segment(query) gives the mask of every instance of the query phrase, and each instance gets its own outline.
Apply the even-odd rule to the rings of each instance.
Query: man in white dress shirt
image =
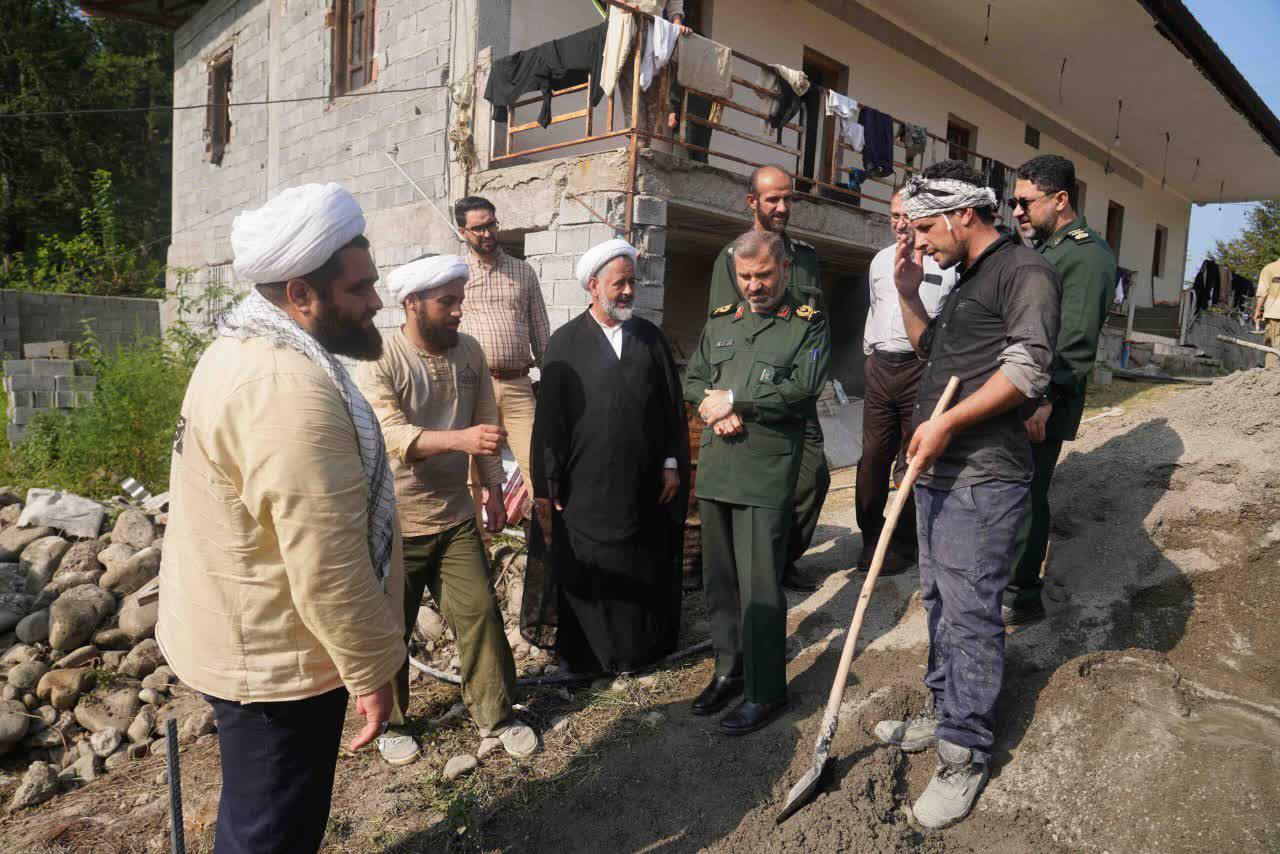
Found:
[[[879,251],[872,261],[869,269],[870,303],[865,325],[863,348],[867,357],[864,366],[865,386],[862,457],[858,467],[855,499],[856,519],[864,541],[857,568],[868,570],[883,526],[884,512],[890,489],[889,475],[909,433],[917,390],[925,363],[917,356],[906,333],[894,280],[895,243]],[[880,574],[888,575],[903,572],[916,562],[917,544],[913,502],[906,502]],[[939,312],[943,298],[956,283],[956,270],[942,270],[932,258],[925,256],[920,296],[931,317]],[[891,226],[897,238],[913,241],[913,232],[905,215],[899,189],[891,199]]]

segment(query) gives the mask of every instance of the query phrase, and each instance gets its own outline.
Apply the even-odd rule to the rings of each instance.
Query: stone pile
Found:
[[[168,667],[154,637],[159,605],[152,581],[159,575],[164,517],[134,507],[120,512],[110,531],[89,539],[72,539],[49,527],[18,527],[23,501],[10,490],[0,488],[0,756],[24,755],[30,766],[7,804],[10,812],[40,803],[138,759],[164,752],[163,725],[171,717],[178,721],[180,743],[189,743],[215,730],[212,710],[198,694],[182,685]]]

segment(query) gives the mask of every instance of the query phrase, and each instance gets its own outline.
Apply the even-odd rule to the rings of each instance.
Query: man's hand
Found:
[[[358,696],[356,702],[356,710],[366,718],[365,725],[349,744],[349,750],[355,751],[372,742],[383,730],[384,725],[389,719],[393,703],[392,684],[388,683],[372,693]]]
[[[894,265],[894,283],[900,295],[908,299],[917,296],[924,276],[923,263],[923,249],[915,247],[913,233],[909,231],[907,237],[898,237]]]
[[[480,424],[457,432],[457,450],[475,456],[490,456],[498,454],[503,443],[506,439],[507,433],[504,429],[495,425],[485,424]]]
[[[501,486],[484,490],[485,531],[489,533],[499,533],[505,528],[507,516]]]
[[[907,460],[909,464],[919,460],[919,471],[926,471],[946,449],[952,438],[952,429],[945,415],[922,422],[916,429],[907,452]]]
[[[707,389],[703,400],[699,407],[699,413],[705,424],[713,424],[733,413],[728,390]]]
[[[678,469],[664,468],[662,475],[662,484],[658,500],[660,504],[666,504],[674,500],[679,491],[680,481]]]
[[[716,422],[712,427],[714,434],[723,437],[734,436],[744,432],[744,425],[741,419],[735,412]]]
[[[1045,428],[1052,410],[1052,403],[1042,403],[1031,417],[1026,420],[1025,424],[1030,440],[1034,443],[1041,443],[1045,441]]]
[[[678,124],[678,116],[676,112],[669,112],[667,119],[667,125],[669,130],[675,130]]]

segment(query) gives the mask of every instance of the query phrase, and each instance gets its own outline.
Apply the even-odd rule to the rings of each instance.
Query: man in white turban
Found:
[[[180,412],[171,466],[169,540],[162,563],[157,639],[177,676],[207,697],[215,712],[222,763],[222,787],[215,843],[218,852],[316,852],[325,833],[336,760],[349,694],[367,723],[350,745],[354,750],[374,740],[392,712],[392,680],[405,657],[402,616],[403,570],[391,475],[378,422],[336,355],[368,360],[381,354],[381,340],[371,321],[382,305],[375,289],[377,276],[358,203],[336,183],[288,189],[261,208],[238,215],[232,227],[235,269],[257,287],[217,323],[218,336],[196,366]]]
[[[474,458],[484,494],[484,527],[489,534],[502,531],[506,520],[502,489],[504,478],[500,450],[506,435],[499,422],[494,390],[482,348],[476,339],[459,331],[469,270],[465,259],[452,255],[432,255],[403,265],[388,276],[388,291],[406,312],[406,323],[386,333],[382,357],[359,365],[355,378],[381,423],[394,477],[398,514],[404,537],[406,591],[404,604],[405,642],[409,642],[426,590],[457,635],[463,698],[481,737],[497,737],[510,755],[526,758],[537,748],[537,735],[512,712],[516,689],[514,660],[489,577],[487,560],[468,483],[469,459]],[[395,682],[395,704],[387,733],[378,741],[383,758],[394,766],[412,763],[420,751],[406,724],[409,699],[409,662],[406,654]]]
[[[664,336],[654,324],[634,314],[636,302],[652,289],[636,280],[637,251],[624,240],[612,240],[588,250],[577,267],[578,280],[591,296],[591,307],[552,334],[544,359],[534,429],[532,467],[538,536],[531,537],[530,568],[526,573],[522,630],[529,641],[557,650],[570,671],[578,673],[626,672],[639,669],[675,650],[680,613],[681,575],[678,558],[682,550],[687,481],[687,431],[674,364]]]

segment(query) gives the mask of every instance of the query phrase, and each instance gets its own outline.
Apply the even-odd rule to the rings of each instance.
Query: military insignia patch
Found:
[[[766,367],[761,371],[760,382],[765,383],[773,382],[772,381],[775,375],[775,369],[772,367]]]
[[[1068,233],[1068,235],[1077,242],[1080,243],[1088,242],[1092,240],[1091,234],[1083,229],[1077,229]]]
[[[714,309],[711,313],[711,317],[721,316],[729,313],[734,310],[735,306],[731,304]]]
[[[744,315],[745,309],[745,305],[739,305],[735,314],[734,317],[735,320],[740,320]]]
[[[726,347],[733,346],[734,342],[734,339],[726,339],[715,342],[717,347]]]
[[[788,318],[791,313],[791,306],[787,304],[782,304],[777,311],[777,316],[784,319]]]
[[[811,320],[820,313],[811,306],[806,304],[798,307],[796,310],[796,316],[805,320]]]
[[[457,382],[460,387],[469,388],[476,386],[478,379],[478,373],[468,364],[464,369],[457,374]]]

